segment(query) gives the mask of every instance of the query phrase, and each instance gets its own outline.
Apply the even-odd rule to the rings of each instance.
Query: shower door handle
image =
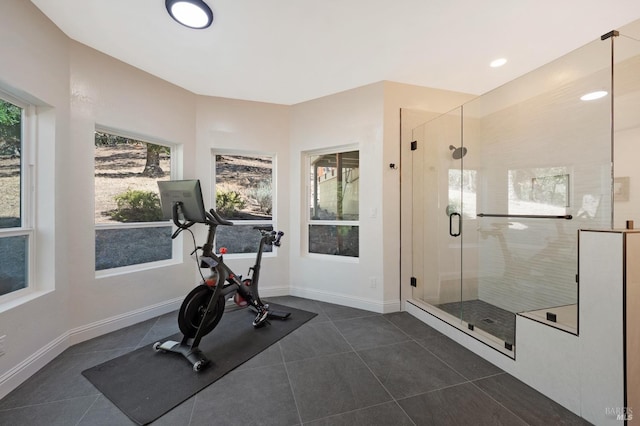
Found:
[[[450,236],[455,237],[456,237],[460,236],[461,232],[462,223],[461,222],[461,217],[460,213],[454,212],[449,215],[449,232]],[[458,232],[456,233],[453,232],[453,219],[454,215],[458,217]]]

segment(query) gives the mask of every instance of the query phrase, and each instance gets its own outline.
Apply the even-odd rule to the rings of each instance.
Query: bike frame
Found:
[[[218,225],[233,225],[233,223],[223,219],[212,209],[207,215],[208,219],[205,223],[209,227],[205,244],[201,247],[202,251],[200,266],[204,263],[209,262],[213,265],[207,265],[214,273],[207,278],[216,277],[216,283],[214,290],[207,307],[207,312],[212,312],[215,304],[220,296],[226,299],[234,292],[238,292],[257,310],[268,309],[259,297],[258,286],[263,249],[266,244],[279,246],[279,242],[283,232],[276,233],[272,232],[267,233],[268,228],[256,227],[262,234],[254,266],[249,269],[251,285],[246,287],[237,274],[224,263],[223,255],[218,255],[212,250]],[[194,337],[190,338],[184,335],[181,345],[187,346],[195,352],[204,334],[204,326],[206,322],[203,318]],[[174,216],[174,222],[178,228],[174,237],[182,230],[192,226],[195,222],[180,223],[177,219],[177,210]],[[202,358],[199,352],[196,356]]]
[[[206,242],[202,247],[202,258],[211,258],[215,264],[209,268],[216,273],[207,278],[213,277],[217,274],[217,283],[222,283],[222,286],[216,285],[214,297],[221,293],[225,296],[234,291],[239,291],[241,295],[256,307],[260,307],[264,305],[259,297],[258,287],[262,257],[265,245],[267,244],[279,246],[279,241],[283,233],[267,233],[272,228],[260,227],[254,227],[262,232],[254,266],[249,268],[251,288],[246,290],[240,275],[238,275],[225,264],[222,255],[217,255],[213,250],[213,245],[218,223],[208,222],[209,228]],[[235,285],[235,288],[229,288]]]
[[[178,321],[184,336],[180,343],[170,340],[154,343],[153,349],[158,352],[169,352],[183,355],[192,365],[195,372],[199,371],[210,362],[199,348],[199,343],[204,336],[213,330],[224,313],[224,305],[232,293],[236,292],[246,300],[250,306],[258,312],[253,324],[254,327],[261,327],[268,322],[266,318],[276,318],[284,321],[291,315],[289,312],[270,310],[268,305],[264,304],[259,296],[258,287],[263,250],[266,245],[279,246],[283,232],[274,232],[271,227],[253,227],[262,233],[254,266],[249,268],[250,277],[243,279],[241,275],[237,275],[224,263],[223,254],[216,254],[213,246],[218,225],[233,225],[233,223],[222,218],[212,209],[208,212],[203,212],[206,218],[202,222],[202,215],[196,215],[197,221],[185,216],[182,201],[175,201],[172,206],[172,219],[177,228],[170,238],[175,239],[181,232],[197,223],[203,223],[209,226],[205,244],[201,247],[196,247],[193,253],[202,250],[199,264],[199,268],[209,268],[213,273],[191,291],[181,306]],[[195,318],[200,324],[180,321],[190,321]],[[186,218],[182,223],[180,217]],[[210,293],[206,288],[213,289]],[[213,284],[211,278],[216,278]]]

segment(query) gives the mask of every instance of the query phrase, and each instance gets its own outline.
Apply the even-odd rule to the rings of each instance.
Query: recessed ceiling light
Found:
[[[201,0],[166,0],[165,3],[166,8],[172,18],[182,25],[195,29],[203,29],[209,27],[213,20],[213,13],[207,4]]]
[[[490,64],[491,67],[495,68],[503,66],[507,61],[507,59],[503,58],[498,58],[500,59],[493,60]]]
[[[580,97],[581,100],[586,101],[594,100],[599,99],[608,95],[608,91],[595,91],[586,94]]]

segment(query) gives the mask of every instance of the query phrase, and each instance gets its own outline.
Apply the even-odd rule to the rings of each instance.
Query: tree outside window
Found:
[[[171,223],[162,220],[157,181],[171,179],[171,149],[166,146],[143,141],[104,131],[95,131],[95,212],[96,234],[96,270],[102,270],[172,259]]]

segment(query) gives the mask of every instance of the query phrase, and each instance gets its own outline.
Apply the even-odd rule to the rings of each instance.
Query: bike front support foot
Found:
[[[157,352],[166,352],[175,353],[181,355],[191,364],[194,371],[198,372],[205,368],[210,362],[208,358],[197,348],[193,348],[189,345],[174,341],[166,341],[165,343],[157,342],[153,345],[153,349]]]

